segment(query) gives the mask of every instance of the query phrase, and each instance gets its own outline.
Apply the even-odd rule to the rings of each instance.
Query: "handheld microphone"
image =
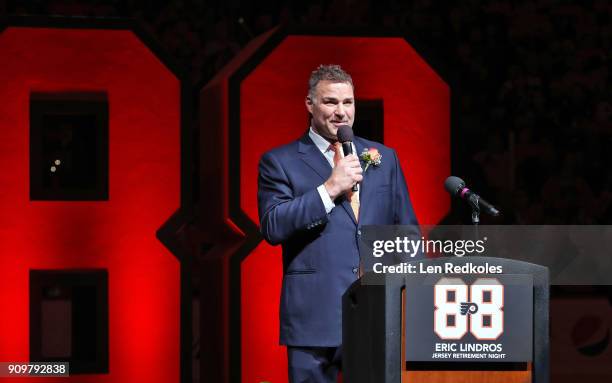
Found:
[[[338,139],[342,146],[344,156],[348,155],[353,154],[353,150],[352,143],[354,135],[352,128],[348,125],[343,125],[338,127],[337,135]],[[357,184],[354,184],[352,190],[353,192],[357,192],[358,190]]]
[[[467,188],[465,183],[460,177],[450,176],[445,180],[444,185],[445,189],[453,196],[459,197],[469,203],[472,208],[482,210],[493,216],[498,216],[501,212],[491,204],[479,196],[479,195]]]

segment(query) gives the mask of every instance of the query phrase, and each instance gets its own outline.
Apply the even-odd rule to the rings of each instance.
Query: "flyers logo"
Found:
[[[461,315],[473,314],[477,313],[478,309],[478,305],[476,303],[470,302],[464,302],[460,304],[460,311]]]
[[[473,284],[469,286],[459,278],[442,278],[434,287],[434,331],[441,340],[457,340],[463,338],[469,331],[477,340],[497,340],[504,330],[504,287],[496,278],[479,278]]]

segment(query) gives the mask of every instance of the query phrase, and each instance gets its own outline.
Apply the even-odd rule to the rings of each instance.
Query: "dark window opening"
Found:
[[[108,200],[108,100],[104,93],[66,94],[33,93],[30,100],[30,200]]]
[[[91,270],[30,270],[30,360],[40,362],[69,362],[69,374],[90,373],[108,373],[108,272],[102,268]]]

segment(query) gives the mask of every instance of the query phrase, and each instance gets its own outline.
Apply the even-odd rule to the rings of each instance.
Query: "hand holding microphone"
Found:
[[[353,133],[351,127],[347,125],[343,125],[338,128],[338,138],[342,146],[344,157],[340,159],[333,169],[330,177],[325,183],[326,190],[332,199],[336,198],[340,195],[350,190],[357,191],[357,183],[361,182],[363,178],[363,171],[359,159],[353,152],[352,147]]]
[[[339,127],[337,132],[338,140],[342,145],[343,153],[345,157],[353,154],[353,144],[354,134],[351,126],[347,125],[343,125]],[[354,183],[352,187],[353,193],[358,191],[357,183],[361,181],[361,178]],[[357,159],[360,170],[361,166],[358,159]]]

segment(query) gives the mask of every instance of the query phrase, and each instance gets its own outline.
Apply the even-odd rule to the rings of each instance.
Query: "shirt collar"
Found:
[[[328,151],[331,144],[324,138],[320,135],[311,127],[310,126],[309,132],[309,136],[321,152],[324,153]]]

